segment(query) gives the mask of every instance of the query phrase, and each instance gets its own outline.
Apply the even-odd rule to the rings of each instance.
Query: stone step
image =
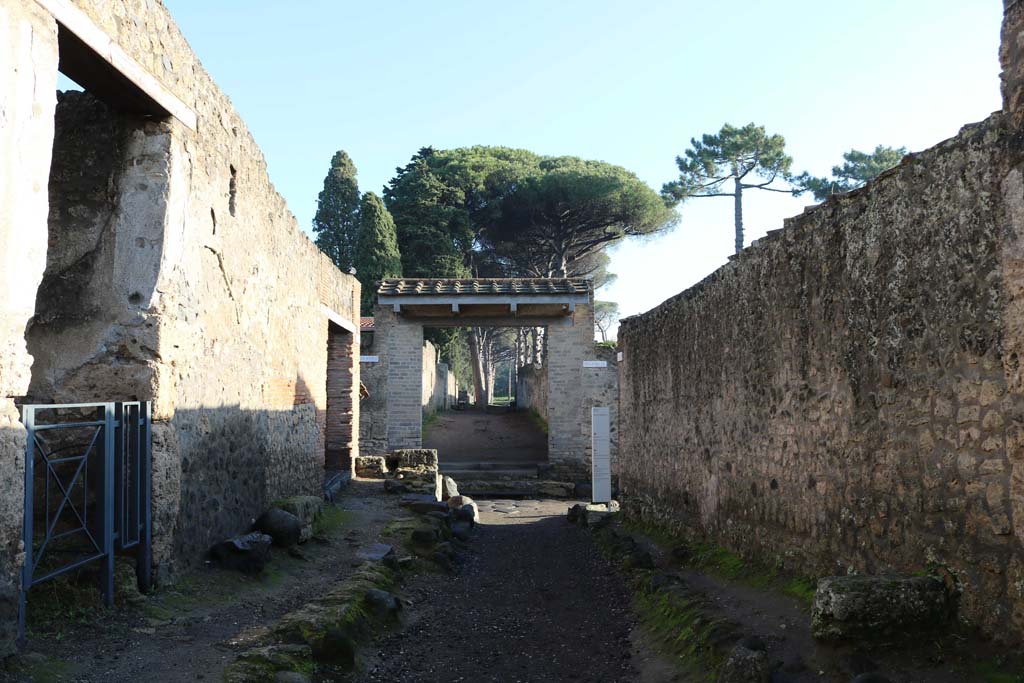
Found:
[[[563,482],[535,479],[499,479],[490,477],[486,478],[462,479],[454,476],[460,493],[471,497],[484,499],[491,498],[574,498],[576,493],[575,486],[572,482]]]
[[[440,469],[444,471],[451,470],[458,470],[462,471],[473,470],[481,470],[485,471],[498,470],[533,470],[535,473],[539,465],[546,464],[537,462],[523,461],[499,462],[487,461],[465,462],[456,462],[446,463],[442,461],[439,465]]]
[[[464,480],[474,479],[499,480],[535,480],[539,478],[536,468],[530,469],[508,469],[478,470],[455,468],[449,468],[441,467],[441,474],[451,477],[460,483]]]

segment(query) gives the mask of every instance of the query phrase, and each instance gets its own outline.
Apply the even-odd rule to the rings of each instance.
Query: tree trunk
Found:
[[[470,359],[473,378],[475,403],[479,406],[482,400],[486,400],[485,385],[485,379],[483,361],[481,350],[481,340],[478,332],[478,328],[469,327],[467,336],[470,355]]]
[[[734,208],[735,214],[735,253],[738,254],[742,251],[744,244],[743,217],[742,206],[742,184],[739,178],[735,178]]]

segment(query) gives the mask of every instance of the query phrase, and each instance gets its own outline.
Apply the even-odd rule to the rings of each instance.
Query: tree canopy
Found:
[[[317,246],[328,255],[338,268],[347,273],[352,266],[354,259],[359,227],[359,214],[360,195],[356,178],[356,167],[346,152],[340,150],[333,155],[330,168],[325,178],[323,188],[318,197],[317,209],[313,221],[313,230]]]
[[[401,277],[402,267],[394,221],[380,197],[372,192],[367,192],[363,196],[359,211],[360,227],[355,258],[356,276],[362,286],[362,315],[372,315],[375,297],[376,284],[383,279]]]
[[[792,158],[786,154],[784,136],[767,133],[764,127],[750,123],[740,128],[726,123],[717,134],[704,134],[701,140],[691,139],[691,147],[675,158],[680,174],[679,178],[663,185],[662,194],[666,201],[674,204],[696,197],[733,197],[734,204],[735,252],[743,249],[743,220],[742,199],[744,190],[761,190],[797,194],[801,190],[790,187],[772,187],[777,181],[788,183],[791,179]]]
[[[593,256],[609,244],[628,235],[646,234],[671,225],[674,215],[656,193],[633,174],[615,165],[569,157],[544,157],[522,149],[480,146],[439,151],[429,147],[421,149],[406,166],[399,169],[384,193],[388,206],[395,218],[405,273],[414,276],[549,276],[577,274],[576,263],[595,267]]]
[[[883,172],[898,165],[907,153],[906,147],[894,148],[878,144],[873,152],[863,152],[853,149],[843,154],[844,164],[832,167],[832,178],[815,177],[806,172],[795,178],[794,182],[803,190],[811,192],[817,201],[825,201],[830,195],[848,192],[863,186]]]

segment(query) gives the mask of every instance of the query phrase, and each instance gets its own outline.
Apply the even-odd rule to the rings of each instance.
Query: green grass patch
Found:
[[[678,663],[698,680],[716,681],[716,672],[721,663],[721,656],[712,645],[713,637],[721,626],[718,622],[707,619],[700,609],[684,596],[665,590],[655,592],[648,579],[638,580],[634,600],[634,607],[643,628],[650,637],[655,648]]]
[[[805,577],[799,577],[789,581],[783,588],[783,592],[798,599],[807,606],[813,605],[816,589],[817,582],[813,579]]]
[[[421,429],[424,432],[430,427],[438,421],[439,417],[439,413],[436,411],[431,411],[429,412],[424,412],[422,420],[422,425]]]
[[[313,529],[314,535],[321,536],[331,535],[345,527],[353,518],[353,513],[329,503],[324,505],[321,513],[313,523]]]
[[[30,654],[12,657],[7,666],[9,672],[23,676],[34,683],[54,683],[70,680],[70,672],[68,663],[64,661],[38,653],[28,653]]]
[[[1009,670],[1007,663],[999,659],[989,660],[978,663],[974,668],[974,672],[977,680],[981,683],[1024,683],[1024,672],[1023,674],[1017,666],[1015,672]]]
[[[531,407],[529,413],[533,420],[539,428],[545,435],[549,435],[549,426],[547,422],[539,413],[536,408]]]

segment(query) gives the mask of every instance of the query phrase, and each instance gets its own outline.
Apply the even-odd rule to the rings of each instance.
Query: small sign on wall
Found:
[[[623,360],[623,352],[619,351],[617,354],[617,360],[618,362],[622,362]]]
[[[607,503],[611,501],[610,427],[610,409],[606,407],[592,407],[592,503]]]
[[[379,362],[379,356],[375,355],[360,355],[360,363],[375,363]]]
[[[588,361],[583,361],[583,368],[607,368],[607,361],[599,360],[590,360]]]

